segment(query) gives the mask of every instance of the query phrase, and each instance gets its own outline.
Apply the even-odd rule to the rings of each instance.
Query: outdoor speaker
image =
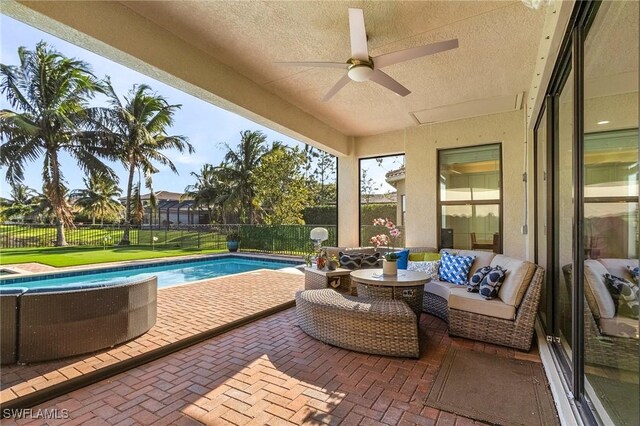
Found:
[[[453,229],[449,228],[441,228],[440,248],[453,248]]]

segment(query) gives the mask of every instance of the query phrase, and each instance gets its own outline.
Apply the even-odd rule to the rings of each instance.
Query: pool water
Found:
[[[232,256],[202,260],[188,261],[177,261],[122,267],[54,274],[37,277],[11,278],[0,280],[0,288],[19,287],[32,289],[37,288],[57,288],[100,285],[100,286],[123,282],[137,281],[152,276],[157,276],[159,288],[168,287],[174,285],[261,269],[278,269],[295,266],[298,262],[277,261],[254,258],[244,258]]]

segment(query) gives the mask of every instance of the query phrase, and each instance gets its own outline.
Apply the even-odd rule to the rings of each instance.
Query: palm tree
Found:
[[[105,218],[112,218],[118,215],[122,207],[120,203],[116,198],[122,192],[112,178],[100,173],[95,173],[84,179],[85,189],[78,189],[72,192],[72,197],[75,201],[75,204],[81,208],[83,212],[92,218],[92,223],[95,224],[98,217],[103,225]]]
[[[206,207],[208,214],[210,223],[214,223],[214,216],[221,217],[224,224],[225,222],[225,207],[230,207],[227,205],[231,192],[231,188],[224,176],[224,172],[210,164],[204,164],[199,173],[191,172],[191,175],[196,178],[196,183],[192,185],[186,186],[182,199],[192,199],[194,203],[194,207]]]
[[[266,142],[266,136],[260,131],[251,131],[247,130],[240,133],[241,139],[238,149],[234,151],[228,144],[224,144],[227,150],[224,161],[218,168],[222,170],[231,184],[229,198],[229,202],[235,201],[239,203],[242,222],[254,224],[255,220],[256,185],[255,172],[263,157],[268,151],[265,146]]]
[[[101,172],[111,176],[114,172],[101,161],[100,157],[109,158],[109,152],[102,139],[89,137],[82,131],[87,130],[86,113],[88,100],[103,87],[90,71],[89,65],[82,61],[67,58],[47,46],[46,42],[39,42],[34,52],[22,47],[18,50],[20,64],[16,66],[0,64],[0,90],[14,110],[4,109],[0,111],[0,137],[3,142],[0,146],[0,165],[6,167],[6,178],[12,184],[23,182],[25,165],[43,157],[43,193],[48,199],[54,213],[57,232],[55,246],[67,245],[64,230],[65,226],[73,226],[71,210],[65,195],[67,190],[59,159],[60,153],[65,152],[72,157],[83,171]]]
[[[11,199],[7,200],[2,200],[2,204],[3,208],[2,213],[3,217],[10,219],[14,217],[19,217],[21,222],[24,222],[24,217],[33,212],[37,204],[37,193],[32,188],[20,183],[13,183],[10,195]]]
[[[168,136],[165,131],[173,124],[173,115],[182,105],[170,105],[164,97],[152,92],[148,85],[134,85],[128,95],[122,100],[118,97],[107,78],[106,91],[109,98],[110,108],[95,108],[90,111],[93,124],[104,132],[109,134],[108,138],[113,146],[120,160],[128,171],[128,176],[125,211],[125,228],[120,245],[130,245],[129,234],[134,206],[133,197],[135,171],[142,172],[149,188],[151,184],[151,176],[159,170],[154,165],[155,161],[169,167],[174,173],[178,173],[176,167],[163,150],[174,149],[183,152],[187,149],[189,153],[195,152],[185,136]]]

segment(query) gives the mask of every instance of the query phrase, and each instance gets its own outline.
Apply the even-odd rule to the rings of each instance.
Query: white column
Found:
[[[340,156],[338,159],[338,246],[354,247],[358,246],[359,238],[359,174],[358,159],[354,154],[346,156]]]

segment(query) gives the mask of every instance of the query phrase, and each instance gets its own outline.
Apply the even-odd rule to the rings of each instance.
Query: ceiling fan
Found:
[[[344,62],[276,62],[282,64],[296,66],[338,68],[347,69],[347,73],[334,85],[324,97],[322,101],[328,101],[351,80],[358,82],[372,81],[390,90],[403,97],[411,93],[409,90],[381,70],[381,68],[413,59],[457,48],[459,43],[457,39],[448,40],[380,55],[373,58],[369,56],[363,9],[349,8],[349,20],[351,47],[351,58]]]

